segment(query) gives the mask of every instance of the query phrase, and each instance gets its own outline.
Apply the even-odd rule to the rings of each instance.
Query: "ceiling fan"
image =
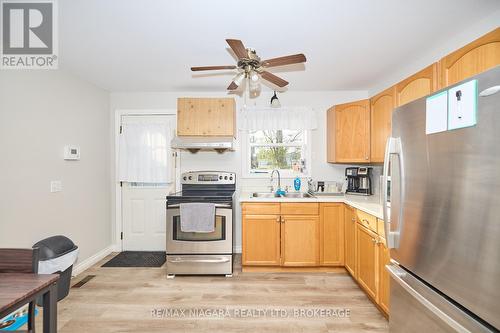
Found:
[[[226,66],[213,66],[191,67],[191,71],[221,70],[234,69],[238,69],[238,73],[233,79],[231,83],[227,88],[229,90],[236,90],[241,84],[246,77],[255,82],[256,82],[261,78],[272,83],[281,88],[287,86],[289,82],[267,71],[267,68],[307,62],[304,54],[297,54],[263,60],[259,57],[254,49],[250,48],[246,48],[241,40],[233,39],[226,39],[226,41],[237,57],[238,61],[236,66],[232,65]]]

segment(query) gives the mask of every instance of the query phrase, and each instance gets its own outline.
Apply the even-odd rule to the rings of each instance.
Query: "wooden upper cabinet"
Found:
[[[319,266],[319,216],[309,215],[282,215],[281,232],[281,240],[282,266]]]
[[[363,100],[335,106],[335,162],[342,163],[365,163],[370,162],[370,105],[369,100]]]
[[[340,203],[320,203],[320,264],[323,266],[344,266],[344,204]]]
[[[280,217],[279,215],[242,215],[242,265],[276,266],[280,265]]]
[[[233,98],[178,98],[177,107],[177,136],[231,136],[235,137],[236,127],[235,102]]]
[[[437,63],[434,64],[429,66],[415,74],[398,83],[395,87],[395,106],[398,107],[415,100],[430,94],[437,90],[438,84]]]
[[[391,130],[392,113],[395,105],[394,100],[394,87],[391,87],[375,96],[370,99],[371,121],[371,141],[370,139],[371,162],[384,162],[385,147],[388,137],[390,136]]]
[[[439,63],[440,69],[440,88],[443,88],[483,72],[500,64],[500,27],[481,37],[469,44],[463,47],[441,59]]]

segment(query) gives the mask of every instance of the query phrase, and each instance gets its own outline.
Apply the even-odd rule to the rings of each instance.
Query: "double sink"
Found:
[[[255,192],[250,196],[253,198],[315,198],[315,196],[309,193],[295,192],[287,193],[283,195],[279,195],[275,193],[271,192]]]
[[[251,194],[252,199],[253,198],[315,198],[325,196],[330,196],[328,197],[337,196],[344,196],[344,193],[317,193],[311,194],[313,193],[291,192],[287,192],[286,194],[282,195],[277,195],[276,193],[270,192],[255,192]]]

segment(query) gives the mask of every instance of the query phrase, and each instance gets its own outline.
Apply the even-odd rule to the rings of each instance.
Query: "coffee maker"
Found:
[[[347,178],[347,185],[346,194],[368,195],[372,195],[372,185],[371,181],[372,167],[349,167],[345,169],[345,174]]]

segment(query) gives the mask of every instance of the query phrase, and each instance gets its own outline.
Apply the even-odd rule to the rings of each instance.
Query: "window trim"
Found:
[[[278,169],[282,179],[295,179],[297,176],[302,178],[306,177],[310,177],[311,173],[311,130],[302,130],[304,133],[304,138],[303,142],[299,144],[289,143],[284,143],[280,144],[274,143],[250,143],[250,136],[248,131],[241,131],[242,145],[243,147],[242,152],[244,155],[242,159],[242,178],[266,179],[270,177],[272,170],[266,171],[251,172],[250,166],[251,164],[251,158],[250,154],[252,146],[265,147],[301,147],[304,153],[304,157],[306,162],[306,168],[305,172],[298,173],[287,169]]]

